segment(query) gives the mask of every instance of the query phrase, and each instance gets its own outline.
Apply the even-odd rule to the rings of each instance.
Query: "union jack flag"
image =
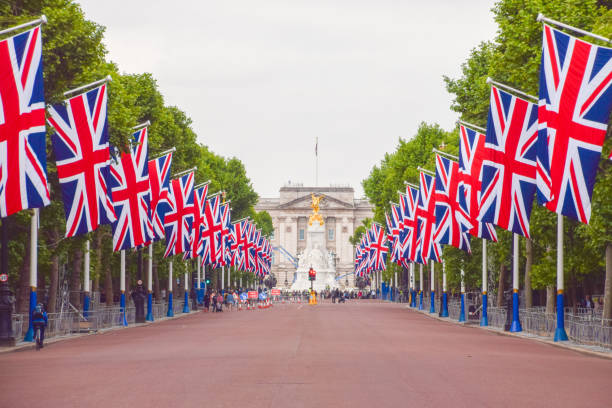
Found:
[[[593,45],[544,24],[543,35],[543,48],[540,72],[537,156],[537,176],[538,200],[550,210],[573,218],[587,224],[591,213],[591,199],[595,178],[612,106],[612,49]]]
[[[386,212],[385,216],[386,216],[390,247],[391,251],[391,261],[400,264],[402,257],[402,242],[400,237],[403,225],[400,206],[392,203],[391,206],[390,216]]]
[[[229,202],[228,203],[222,204],[220,208],[221,226],[222,228],[220,234],[221,238],[220,243],[221,247],[220,254],[219,258],[223,266],[229,265],[231,261],[229,237],[230,233],[231,223],[231,210]]]
[[[512,232],[529,237],[529,223],[536,186],[536,147],[538,122],[537,121],[538,114],[536,105],[492,87],[485,144],[483,152],[482,191],[480,198],[480,215],[477,219],[482,222],[490,222]]]
[[[208,191],[208,184],[204,184],[204,185],[193,190],[193,220],[190,232],[190,245],[188,249],[183,252],[183,261],[201,255],[199,251],[199,245],[201,245],[201,230],[205,221],[204,220],[204,208]]]
[[[441,245],[435,242],[434,238],[436,218],[435,213],[435,178],[423,172],[420,172],[420,181],[419,200],[417,208],[416,216],[422,224],[419,229],[419,233],[422,240],[421,247],[421,257],[424,262],[430,259],[441,263]]]
[[[459,187],[459,203],[465,213],[469,215],[471,223],[474,227],[469,231],[472,236],[488,239],[497,242],[497,237],[494,225],[490,223],[477,222],[479,214],[479,204],[482,185],[481,179],[482,165],[483,164],[482,153],[485,141],[485,135],[463,125],[460,125],[459,146],[459,172],[460,176]]]
[[[445,244],[450,245],[471,253],[469,231],[472,227],[469,216],[459,205],[459,163],[437,154],[436,159],[435,194],[435,218],[436,222],[434,234],[434,241],[439,244]]]
[[[50,203],[46,169],[45,110],[42,67],[42,51],[41,28],[39,26],[0,42],[0,216],[5,217],[24,209],[44,207]]]
[[[194,182],[194,172],[189,173],[171,181],[169,198],[172,204],[170,209],[166,214],[164,219],[166,243],[166,249],[164,257],[180,254],[191,249],[191,232],[195,209],[194,204],[193,190]]]
[[[222,223],[220,211],[221,196],[217,193],[208,198],[204,206],[204,218],[201,227],[201,237],[198,248],[198,254],[202,256],[202,264],[216,265],[219,260],[221,245],[221,237]]]
[[[110,177],[110,157],[107,127],[107,86],[105,84],[97,88],[69,99],[65,104],[57,104],[50,108],[48,121],[55,130],[52,140],[67,221],[66,230],[66,238],[95,230],[99,225],[113,223],[116,218],[108,184]]]
[[[372,239],[370,245],[370,264],[373,271],[382,270],[386,270],[386,259],[389,251],[387,234],[382,226],[373,222],[370,231],[370,235]]]
[[[151,217],[154,230],[154,240],[159,240],[165,237],[164,226],[164,219],[166,212],[170,210],[171,202],[169,198],[170,192],[170,177],[172,157],[172,152],[156,159],[149,160],[148,165],[151,194],[150,199]]]
[[[119,162],[111,164],[111,177],[109,182],[117,220],[112,223],[113,239],[113,247],[115,251],[141,246],[148,242],[151,242],[154,236],[153,226],[151,222],[149,205],[150,195],[150,190],[148,168],[148,142],[147,127],[133,133],[134,146],[129,153],[122,153]]]
[[[400,204],[403,215],[403,255],[402,257],[413,262],[424,262],[421,256],[421,248],[422,240],[420,232],[421,224],[417,215],[417,211],[419,199],[419,189],[407,185],[406,190],[407,193],[400,196]]]
[[[243,252],[242,248],[244,241],[244,231],[248,220],[244,219],[232,224],[231,223],[229,239],[230,243],[231,260],[230,265],[238,268],[239,269],[244,270]]]

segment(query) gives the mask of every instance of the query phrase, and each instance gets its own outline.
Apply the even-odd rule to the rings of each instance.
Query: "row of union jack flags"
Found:
[[[588,223],[591,215],[591,199],[612,105],[612,49],[591,44],[544,24],[538,105],[492,86],[486,130],[484,134],[472,127],[461,124],[459,128],[459,156],[457,162],[437,153],[435,175],[420,171],[420,186],[407,185],[405,194],[399,194],[399,204],[392,203],[390,211],[386,216],[386,240],[377,241],[374,226],[363,237],[356,251],[355,270],[358,275],[385,268],[378,261],[390,253],[390,261],[404,266],[411,262],[425,263],[429,260],[440,261],[442,245],[450,245],[470,252],[470,236],[497,241],[495,226],[530,238],[529,222],[535,194],[539,203],[554,212]],[[377,244],[384,241],[388,244],[383,250]]]
[[[37,26],[0,42],[0,216],[5,217],[27,208],[38,208],[51,204],[47,179],[45,127],[46,120],[54,131],[52,144],[66,217],[66,238],[92,232],[102,225],[111,224],[114,251],[146,246],[165,237],[166,245],[165,256],[183,254],[184,259],[200,256],[203,264],[218,266],[230,265],[263,276],[270,272],[272,246],[252,222],[245,220],[232,224],[229,203],[224,203],[219,194],[208,195],[208,184],[195,188],[193,171],[171,181],[172,152],[149,161],[148,129],[144,127],[135,132],[126,151],[114,153],[109,144],[107,117],[108,87],[104,84],[49,108],[46,116],[43,87],[41,26]]]

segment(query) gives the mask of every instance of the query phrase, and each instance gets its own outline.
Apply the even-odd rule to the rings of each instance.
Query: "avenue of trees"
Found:
[[[191,119],[177,107],[166,105],[155,79],[150,73],[130,74],[121,73],[119,67],[107,58],[107,51],[103,43],[104,27],[86,19],[79,5],[71,0],[14,0],[0,3],[0,26],[9,27],[46,15],[49,22],[43,26],[43,66],[46,104],[56,103],[62,100],[64,91],[111,75],[112,81],[109,85],[108,125],[111,145],[125,149],[132,127],[147,120],[151,122],[149,133],[150,156],[175,146],[172,167],[173,173],[196,166],[196,184],[210,179],[209,192],[226,191],[226,199],[231,201],[233,221],[250,215],[266,236],[272,232],[272,222],[268,213],[255,213],[254,206],[258,198],[246,173],[243,163],[238,159],[221,157],[199,142],[191,126]],[[51,130],[48,126],[47,150],[48,156],[48,175],[52,204],[41,209],[38,249],[38,285],[39,299],[48,303],[49,312],[55,311],[58,287],[67,279],[73,305],[79,307],[82,282],[84,243],[88,238],[91,242],[91,271],[93,290],[105,293],[107,303],[111,304],[119,289],[119,254],[112,251],[112,238],[110,225],[106,225],[87,235],[65,239],[65,216],[50,140]],[[29,291],[29,227],[31,211],[23,211],[0,221],[8,229],[9,245],[9,280],[17,298],[16,312],[27,312]],[[159,242],[154,245],[153,285],[155,298],[161,299],[160,290],[167,285],[167,260],[163,258],[164,243]],[[126,251],[127,271],[126,291],[135,281],[139,258],[136,251]],[[181,277],[185,266],[184,262],[174,262],[175,276]],[[209,271],[213,287],[217,281],[219,271]],[[143,251],[142,261],[145,265],[147,251]],[[252,274],[245,274],[243,279],[252,279]],[[242,276],[240,272],[231,272],[234,277]],[[184,283],[181,279],[181,285],[175,291],[182,290]]]
[[[446,88],[454,97],[451,109],[460,114],[460,119],[486,128],[490,88],[486,81],[487,76],[533,95],[538,95],[539,69],[541,55],[542,23],[535,21],[539,12],[553,19],[612,38],[612,12],[604,1],[586,0],[499,0],[493,8],[494,18],[498,25],[497,37],[475,47],[462,65],[462,75],[457,78],[444,77]],[[609,125],[595,185],[591,220],[587,226],[565,217],[565,275],[567,304],[574,305],[586,295],[606,295],[603,317],[612,318],[612,161],[606,159],[612,147],[611,128]],[[397,202],[397,190],[405,190],[404,181],[418,184],[418,166],[435,170],[433,148],[442,148],[450,154],[458,154],[458,129],[445,130],[436,124],[422,123],[414,136],[408,140],[400,139],[396,151],[387,154],[362,183],[367,196],[375,206],[374,220],[384,224],[384,213],[389,210],[389,201]],[[531,219],[531,240],[521,239],[521,289],[525,289],[526,306],[545,305],[551,313],[554,305],[556,262],[556,214],[535,203]],[[459,292],[461,267],[465,272],[468,290],[479,291],[481,282],[481,239],[472,237],[472,255],[446,245],[444,249],[449,292]],[[509,288],[511,280],[511,233],[497,227],[499,242],[488,245],[490,293],[501,293]],[[391,264],[383,278],[388,281],[399,268]],[[441,276],[441,265],[436,265],[436,276]],[[353,240],[358,240],[360,234],[357,230]],[[606,45],[588,38],[589,42]]]

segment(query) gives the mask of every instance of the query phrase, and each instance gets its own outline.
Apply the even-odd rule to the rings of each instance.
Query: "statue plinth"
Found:
[[[298,256],[299,262],[296,272],[296,279],[289,290],[309,290],[312,282],[308,280],[308,272],[311,267],[316,271],[316,279],[312,284],[313,289],[319,292],[327,288],[332,289],[338,287],[338,283],[335,279],[336,273],[333,256],[326,248],[325,229],[321,224],[317,223],[307,226],[307,245],[305,251]]]

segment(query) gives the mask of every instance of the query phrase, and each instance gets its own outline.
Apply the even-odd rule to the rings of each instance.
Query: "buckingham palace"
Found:
[[[354,287],[353,264],[354,250],[349,241],[355,228],[361,225],[363,219],[373,217],[373,207],[367,199],[357,199],[353,188],[348,186],[314,187],[307,187],[297,184],[287,184],[280,189],[278,198],[260,198],[255,208],[258,212],[264,210],[271,214],[274,230],[271,241],[274,248],[271,272],[276,275],[278,288],[290,288],[295,279],[298,261],[307,247],[309,217],[312,212],[311,205],[311,194],[324,196],[320,203],[320,213],[324,222],[326,251],[332,256],[339,288]]]

